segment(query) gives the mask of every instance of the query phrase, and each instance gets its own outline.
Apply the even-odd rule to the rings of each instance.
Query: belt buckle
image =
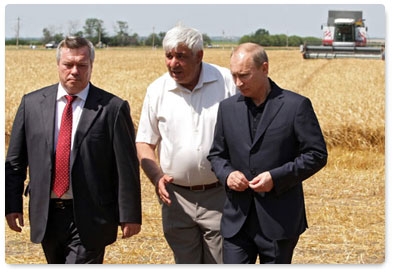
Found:
[[[63,201],[56,201],[55,203],[55,207],[58,209],[60,209],[64,210],[66,207]]]
[[[193,189],[193,186],[191,186],[190,190],[196,192],[202,192],[206,190],[206,187],[203,183],[202,188],[198,189]]]

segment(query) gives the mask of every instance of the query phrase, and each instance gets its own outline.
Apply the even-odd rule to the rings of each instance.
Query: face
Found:
[[[268,63],[264,62],[260,67],[256,67],[253,61],[251,54],[243,51],[236,53],[232,55],[230,63],[230,68],[233,79],[236,85],[242,94],[243,95],[259,101],[262,98],[266,96],[268,68]]]
[[[178,47],[169,51],[165,52],[165,62],[169,73],[172,78],[179,84],[191,90],[195,87],[199,79],[202,59],[203,55],[203,51],[199,51],[194,55],[191,49],[184,45],[179,45]]]
[[[82,91],[86,87],[90,80],[91,76],[92,68],[92,64],[90,60],[88,47],[83,47],[76,49],[62,48],[61,50],[60,59],[58,63],[58,71],[60,82],[69,94],[76,94]]]

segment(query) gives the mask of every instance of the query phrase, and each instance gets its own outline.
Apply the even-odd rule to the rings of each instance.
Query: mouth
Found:
[[[170,75],[176,82],[180,83],[180,80],[181,82],[184,78],[184,73],[181,71],[172,71],[171,70]]]
[[[178,70],[171,70],[171,74],[175,76],[178,76],[182,74],[182,71]]]
[[[77,82],[80,80],[75,78],[71,78],[66,81],[71,82]]]

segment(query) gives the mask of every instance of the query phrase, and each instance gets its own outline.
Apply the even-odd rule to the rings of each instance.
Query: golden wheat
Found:
[[[310,228],[302,235],[296,248],[293,262],[301,264],[376,264],[385,262],[385,72],[385,62],[376,60],[341,59],[327,60],[303,60],[298,50],[268,50],[270,65],[269,75],[282,87],[310,97],[318,117],[329,148],[328,166],[304,183],[307,213]],[[147,85],[160,75],[166,72],[163,50],[141,49],[109,49],[97,50],[92,79],[94,84],[116,94],[130,102],[132,119],[137,127],[142,103]],[[160,209],[152,186],[142,172],[143,224],[141,234],[126,240],[120,239],[106,249],[105,264],[161,264],[174,263],[171,251],[163,238]],[[6,147],[16,109],[23,94],[46,85],[57,82],[55,55],[54,50],[33,50],[23,49],[15,50],[7,48],[5,52],[5,87],[5,123]],[[5,261],[12,264],[46,263],[40,246],[29,242],[29,223],[25,214],[25,226],[22,234],[13,232],[5,226]],[[227,48],[205,50],[204,60],[224,66],[228,66],[231,49]],[[27,199],[25,199],[25,210],[27,213]]]

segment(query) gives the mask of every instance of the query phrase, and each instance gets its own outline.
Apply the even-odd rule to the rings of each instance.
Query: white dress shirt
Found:
[[[71,147],[71,151],[70,156],[72,155],[74,142],[74,137],[83,109],[89,90],[89,83],[81,92],[75,95],[75,96],[79,97],[74,100],[72,105],[73,111],[72,130]],[[67,99],[64,97],[68,94],[60,83],[59,83],[58,87],[56,103],[55,129],[54,132],[54,150],[56,151],[57,142],[61,123],[62,115],[64,109],[67,103]],[[60,198],[65,199],[73,199],[71,187],[71,182],[68,191]],[[58,198],[52,190],[51,194],[51,198]]]
[[[212,64],[202,63],[202,68],[199,80],[193,91],[187,89],[178,84],[166,73],[149,85],[144,101],[140,118],[138,131],[136,137],[136,142],[141,142],[158,145],[159,159],[163,172],[173,177],[175,184],[186,186],[209,184],[218,180],[211,170],[211,165],[206,158],[212,143],[219,102],[237,92],[229,70]]]

